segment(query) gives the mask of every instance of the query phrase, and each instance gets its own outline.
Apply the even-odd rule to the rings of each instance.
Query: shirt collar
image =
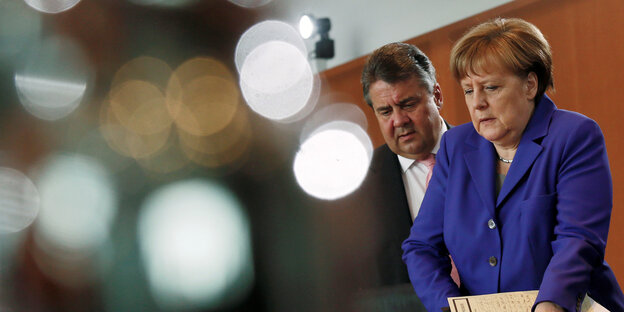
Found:
[[[415,159],[408,158],[398,155],[397,156],[399,161],[403,172],[405,173],[416,161]],[[436,143],[436,144],[430,153],[437,154],[437,151],[438,152],[442,135],[448,130],[445,122],[441,119],[442,125],[440,129],[440,134]]]

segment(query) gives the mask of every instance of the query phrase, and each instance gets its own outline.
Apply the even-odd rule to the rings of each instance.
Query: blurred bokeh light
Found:
[[[303,74],[307,74],[306,69],[309,69],[308,63],[305,56],[294,45],[281,41],[270,41],[255,48],[246,58],[241,71],[241,80],[251,88],[261,91],[268,94],[273,94],[283,92],[293,86],[299,81],[305,78]]]
[[[316,224],[319,202],[300,191],[293,175],[293,155],[300,143],[330,137],[328,157],[346,159],[332,144],[348,149],[350,158],[360,155],[357,131],[334,123],[335,117],[366,127],[348,106],[321,110],[304,125],[304,138],[300,138],[301,120],[317,109],[318,100],[321,84],[304,42],[292,25],[277,21],[258,22],[275,17],[280,4],[266,0],[90,0],[0,0],[0,89],[6,98],[0,108],[0,311],[290,311],[295,307],[311,311],[324,311],[317,287],[325,277],[321,234],[326,225]],[[303,174],[336,188],[325,197],[343,196],[347,182],[336,184],[340,171],[331,176],[314,169]],[[314,163],[298,156],[308,167]]]
[[[92,78],[92,70],[83,54],[81,47],[68,38],[56,36],[44,40],[32,48],[26,55],[26,61],[22,68],[15,73],[15,85],[22,105],[33,115],[44,120],[57,120],[68,115],[78,107],[86,93],[89,82]]]
[[[120,84],[113,89],[109,94],[109,101],[112,111],[123,126],[127,129],[135,133],[148,135],[165,131],[170,127],[172,121],[165,104],[165,96],[159,88],[149,82],[138,80],[131,80]]]
[[[361,183],[365,177],[372,157],[372,144],[366,132],[357,124],[346,121],[334,121],[317,128],[301,145],[295,157],[293,168],[298,184],[308,194],[321,199],[332,200],[342,197],[354,191]]]
[[[271,2],[273,0],[227,0],[230,2],[242,7],[247,8],[257,8],[265,5]]]
[[[41,16],[36,12],[27,6],[22,1],[10,0],[0,0],[0,57],[15,57],[19,53],[23,52],[26,47],[33,44],[34,41],[39,39],[41,31]]]
[[[205,76],[193,80],[182,88],[182,96],[180,108],[176,115],[176,125],[181,129],[193,135],[209,135],[219,131],[230,123],[239,103],[239,94],[235,84],[231,81],[220,77],[212,76]]]
[[[211,135],[221,130],[230,123],[238,107],[240,100],[240,95],[233,74],[223,63],[213,58],[199,57],[187,61],[178,67],[170,78],[167,89],[167,103],[170,112],[178,127],[192,135],[201,136]]]
[[[239,106],[232,120],[227,127],[218,132],[208,136],[197,136],[184,131],[178,131],[181,147],[187,157],[198,165],[211,168],[217,168],[225,166],[235,168],[245,159],[242,157],[248,154],[252,137],[252,131],[248,114],[244,107]]]
[[[157,173],[170,173],[185,167],[190,161],[197,165],[210,168],[220,168],[228,166],[228,171],[240,165],[252,139],[251,129],[247,111],[241,103],[241,98],[233,72],[220,60],[210,57],[196,57],[189,59],[173,70],[163,61],[153,57],[143,56],[129,61],[115,73],[107,99],[103,101],[100,110],[100,131],[110,147],[121,155],[135,159],[144,169]]]
[[[42,163],[41,167],[37,169],[36,184],[39,188],[41,196],[41,209],[39,217],[35,224],[37,243],[67,251],[84,252],[89,252],[106,241],[117,210],[116,192],[112,181],[107,170],[95,159],[75,154],[54,154]]]
[[[80,0],[24,0],[28,5],[37,10],[44,13],[48,13],[53,14],[63,12],[69,10],[80,2]]]
[[[291,44],[301,51],[302,54],[307,55],[308,52],[305,43],[295,28],[289,24],[280,21],[270,20],[255,24],[244,32],[239,39],[235,51],[235,63],[237,71],[240,72],[247,57],[254,49],[261,45],[270,41],[281,41]]]
[[[313,132],[323,128],[323,126],[334,121],[347,121],[355,124],[366,131],[368,128],[368,124],[365,113],[355,104],[345,103],[332,103],[321,108],[306,120],[300,135],[300,142],[301,142],[310,137]]]
[[[167,63],[160,59],[149,56],[139,56],[127,62],[116,71],[111,83],[111,90],[126,82],[135,80],[148,82],[158,88],[163,93],[165,92],[168,81],[172,73],[172,69]]]
[[[159,132],[148,134],[143,134],[133,131],[124,126],[115,113],[114,113],[109,101],[103,101],[100,112],[100,132],[110,147],[121,155],[136,159],[142,159],[151,156],[163,148],[169,139],[171,127],[168,127]]]
[[[231,192],[216,183],[202,180],[186,180],[165,186],[148,196],[140,210],[138,229],[138,237],[144,263],[154,298],[163,308],[175,311],[200,308],[214,308],[221,307],[240,300],[248,291],[253,282],[253,265],[251,254],[249,226],[247,218],[238,201]]]
[[[241,77],[240,86],[247,103],[257,113],[269,119],[280,121],[300,120],[298,114],[306,110],[306,106],[315,104],[314,92],[315,86],[315,80],[310,65],[305,56],[291,44],[280,41],[270,41],[255,48],[246,58],[241,70]]]
[[[30,179],[20,172],[10,168],[0,167],[0,234],[19,232],[31,224],[35,219],[39,211],[40,198],[38,190]]]
[[[282,22],[272,21],[267,21],[255,25],[244,33],[239,40],[235,55],[235,62],[240,74],[240,86],[244,97],[248,105],[257,113],[262,116],[275,121],[288,122],[296,121],[304,117],[312,111],[318,99],[319,85],[318,77],[314,74],[310,63],[307,58],[307,51],[303,42],[296,29],[290,25]]]
[[[171,68],[163,61],[154,57],[142,56],[125,63],[115,74],[112,81],[109,96],[110,106],[116,117],[126,129],[140,135],[148,135],[166,131],[172,123],[172,119],[167,109],[165,95],[167,82],[172,73]]]

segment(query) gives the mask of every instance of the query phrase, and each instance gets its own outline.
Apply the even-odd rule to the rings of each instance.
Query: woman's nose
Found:
[[[473,96],[473,104],[474,108],[478,110],[483,109],[488,106],[487,105],[487,100],[485,95],[484,92],[483,92],[479,90],[475,90]]]

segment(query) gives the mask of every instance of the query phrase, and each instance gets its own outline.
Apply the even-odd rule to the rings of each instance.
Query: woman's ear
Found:
[[[530,72],[527,76],[526,85],[525,84],[527,99],[533,101],[534,101],[535,98],[537,93],[538,87],[538,80],[537,76],[534,72]]]

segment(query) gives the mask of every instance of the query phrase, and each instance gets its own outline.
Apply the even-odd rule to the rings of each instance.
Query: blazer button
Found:
[[[494,267],[495,266],[497,265],[497,258],[493,256],[492,255],[489,259],[489,262],[490,266]]]
[[[496,228],[496,224],[494,220],[493,219],[489,219],[488,222],[488,226],[490,229],[494,229]]]

